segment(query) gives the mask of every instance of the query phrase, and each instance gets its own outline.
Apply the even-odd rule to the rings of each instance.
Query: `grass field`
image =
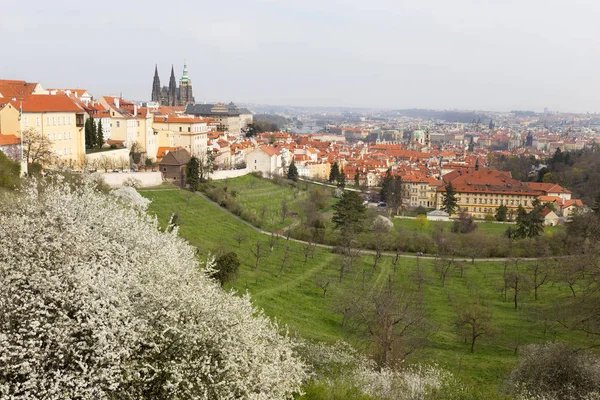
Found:
[[[394,218],[393,222],[395,226],[405,230],[416,230],[425,233],[430,233],[435,231],[440,225],[446,231],[450,231],[454,222],[450,221],[429,221],[425,227],[421,228],[418,226],[416,219],[406,219]],[[502,236],[508,227],[516,225],[487,222],[477,222],[477,232],[493,235],[498,235]],[[555,226],[553,227],[545,227],[546,231],[553,232],[561,230],[565,228],[561,226]]]
[[[180,235],[205,252],[236,251],[242,263],[240,275],[230,287],[240,293],[250,292],[256,306],[263,309],[267,315],[288,326],[289,330],[305,338],[331,342],[343,338],[358,346],[362,342],[341,327],[341,315],[334,313],[334,301],[342,293],[355,285],[362,278],[362,271],[372,271],[373,256],[363,256],[351,275],[347,276],[342,283],[338,282],[338,256],[325,249],[317,248],[313,258],[304,263],[303,244],[289,241],[289,261],[280,272],[286,244],[282,238],[266,258],[262,260],[258,269],[254,269],[255,259],[249,248],[258,241],[268,248],[268,236],[258,233],[248,226],[197,195],[181,190],[140,190],[143,195],[152,200],[149,212],[156,215],[163,227],[172,212],[177,211],[179,215]],[[551,322],[545,324],[534,316],[541,314],[534,308],[571,295],[567,287],[560,284],[547,285],[540,288],[540,300],[535,301],[531,290],[522,295],[520,310],[516,311],[510,298],[505,302],[501,292],[503,263],[481,262],[469,263],[462,279],[456,271],[447,280],[443,288],[429,261],[405,258],[401,262],[399,272],[394,279],[405,280],[420,262],[426,276],[424,290],[428,317],[435,325],[437,330],[425,347],[411,356],[410,361],[437,362],[472,383],[491,390],[504,379],[516,362],[519,347],[529,343],[537,343],[552,340],[565,340],[577,345],[590,344],[584,335],[566,330]],[[493,337],[481,337],[475,354],[469,354],[469,347],[456,333],[454,325],[456,310],[477,296],[492,309],[494,332]],[[392,274],[391,259],[385,257],[372,276],[368,275],[367,285],[380,285]],[[316,279],[327,277],[332,282],[326,298],[316,283]],[[260,208],[260,198],[276,198],[266,193],[261,196],[249,196],[248,203]],[[244,234],[247,240],[240,245],[233,239],[236,234]]]

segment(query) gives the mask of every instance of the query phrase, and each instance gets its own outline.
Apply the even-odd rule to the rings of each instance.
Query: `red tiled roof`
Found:
[[[0,133],[0,146],[15,145],[20,144],[20,139],[15,135],[4,135]]]
[[[32,95],[24,98],[22,102],[22,108],[23,112],[78,112],[83,111],[82,108],[75,104],[72,99],[65,95]]]
[[[21,99],[32,94],[34,90],[38,83],[29,83],[25,81],[17,80],[0,80],[0,95],[6,98],[12,98]]]

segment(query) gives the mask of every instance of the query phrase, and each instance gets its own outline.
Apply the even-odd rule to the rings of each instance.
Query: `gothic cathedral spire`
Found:
[[[177,85],[174,73],[174,68],[172,64],[171,76],[170,77],[168,91],[168,98],[169,106],[177,106],[178,104],[178,94]]]
[[[160,102],[161,92],[160,79],[158,74],[157,65],[156,63],[155,68],[155,72],[153,82],[152,90],[151,101],[156,102]]]

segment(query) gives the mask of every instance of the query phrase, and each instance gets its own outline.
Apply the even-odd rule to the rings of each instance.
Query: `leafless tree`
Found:
[[[113,163],[112,159],[104,155],[99,158],[98,164],[101,169],[104,169],[105,174],[107,171],[108,173],[108,169],[112,168],[113,164]]]
[[[355,244],[353,235],[349,233],[345,235],[342,235],[342,239],[340,240],[340,244],[337,248],[337,251],[340,255],[340,270],[339,281],[341,282],[346,274],[352,271],[355,261],[359,258],[361,253],[359,249],[353,248],[354,243]]]
[[[21,133],[23,145],[23,155],[28,165],[31,164],[52,165],[56,160],[54,153],[51,149],[52,143],[48,137],[38,132],[34,129],[30,128],[25,130]]]
[[[238,247],[241,247],[241,243],[246,241],[247,239],[246,235],[245,235],[242,233],[236,233],[233,235],[233,239],[238,243]]]
[[[284,198],[283,198],[281,203],[281,207],[282,223],[286,222],[285,221],[285,219],[288,213],[288,207],[287,200]]]
[[[518,308],[518,303],[519,297],[522,293],[527,291],[530,287],[530,282],[527,276],[523,273],[522,268],[518,264],[518,260],[516,260],[513,267],[506,271],[504,276],[505,284],[505,288],[509,288],[513,290],[513,297],[514,307],[516,311]]]
[[[543,285],[549,282],[551,274],[550,273],[550,267],[547,262],[544,261],[540,262],[535,262],[527,266],[527,268],[531,274],[532,278],[532,285],[534,292],[534,296],[535,300],[538,300],[538,289]]]
[[[474,354],[476,341],[480,336],[492,336],[494,333],[491,322],[492,318],[491,309],[480,302],[479,298],[475,298],[472,303],[457,310],[456,326],[458,330],[459,334],[470,340],[470,352]]]
[[[434,264],[434,271],[439,275],[442,282],[442,287],[445,287],[445,283],[447,278],[455,266],[454,258],[447,258],[442,256],[435,259]]]
[[[255,270],[259,270],[260,260],[263,258],[267,256],[267,253],[263,247],[262,243],[259,241],[257,241],[254,246],[253,245],[250,249],[251,253],[254,255],[255,259]]]
[[[286,243],[284,247],[284,252],[280,267],[279,273],[278,273],[277,277],[279,277],[287,266],[289,261],[290,255],[290,248],[288,243]]]
[[[327,290],[331,283],[331,279],[325,276],[319,276],[315,281],[315,285],[320,288],[323,292],[323,297],[326,297]]]

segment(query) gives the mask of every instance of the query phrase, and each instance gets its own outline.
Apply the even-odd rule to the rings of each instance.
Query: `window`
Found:
[[[40,126],[41,119],[42,118],[38,117],[36,119],[36,126],[40,127],[38,126]]]
[[[70,131],[69,133],[69,139],[73,138],[72,137],[72,133]]]
[[[27,127],[28,125],[28,119],[26,116],[24,119],[24,126]]]
[[[181,125],[179,128],[179,132],[182,132],[182,128]]]
[[[62,124],[65,125],[66,123],[66,118],[64,115],[62,118]]]
[[[56,134],[53,134],[53,140],[56,140]]]
[[[55,119],[55,117],[52,117],[52,125],[55,125],[56,124]]]
[[[116,121],[116,127],[119,128],[120,126],[120,121]]]
[[[48,141],[52,140],[51,139],[51,134],[48,134],[47,137],[48,137]]]
[[[138,120],[137,122],[137,127],[141,126],[140,125],[140,123]]]
[[[50,125],[50,117],[47,117],[47,125]]]
[[[68,123],[70,126],[71,122],[71,116],[68,116]]]
[[[188,132],[191,132],[191,128],[189,126],[188,128]]]

